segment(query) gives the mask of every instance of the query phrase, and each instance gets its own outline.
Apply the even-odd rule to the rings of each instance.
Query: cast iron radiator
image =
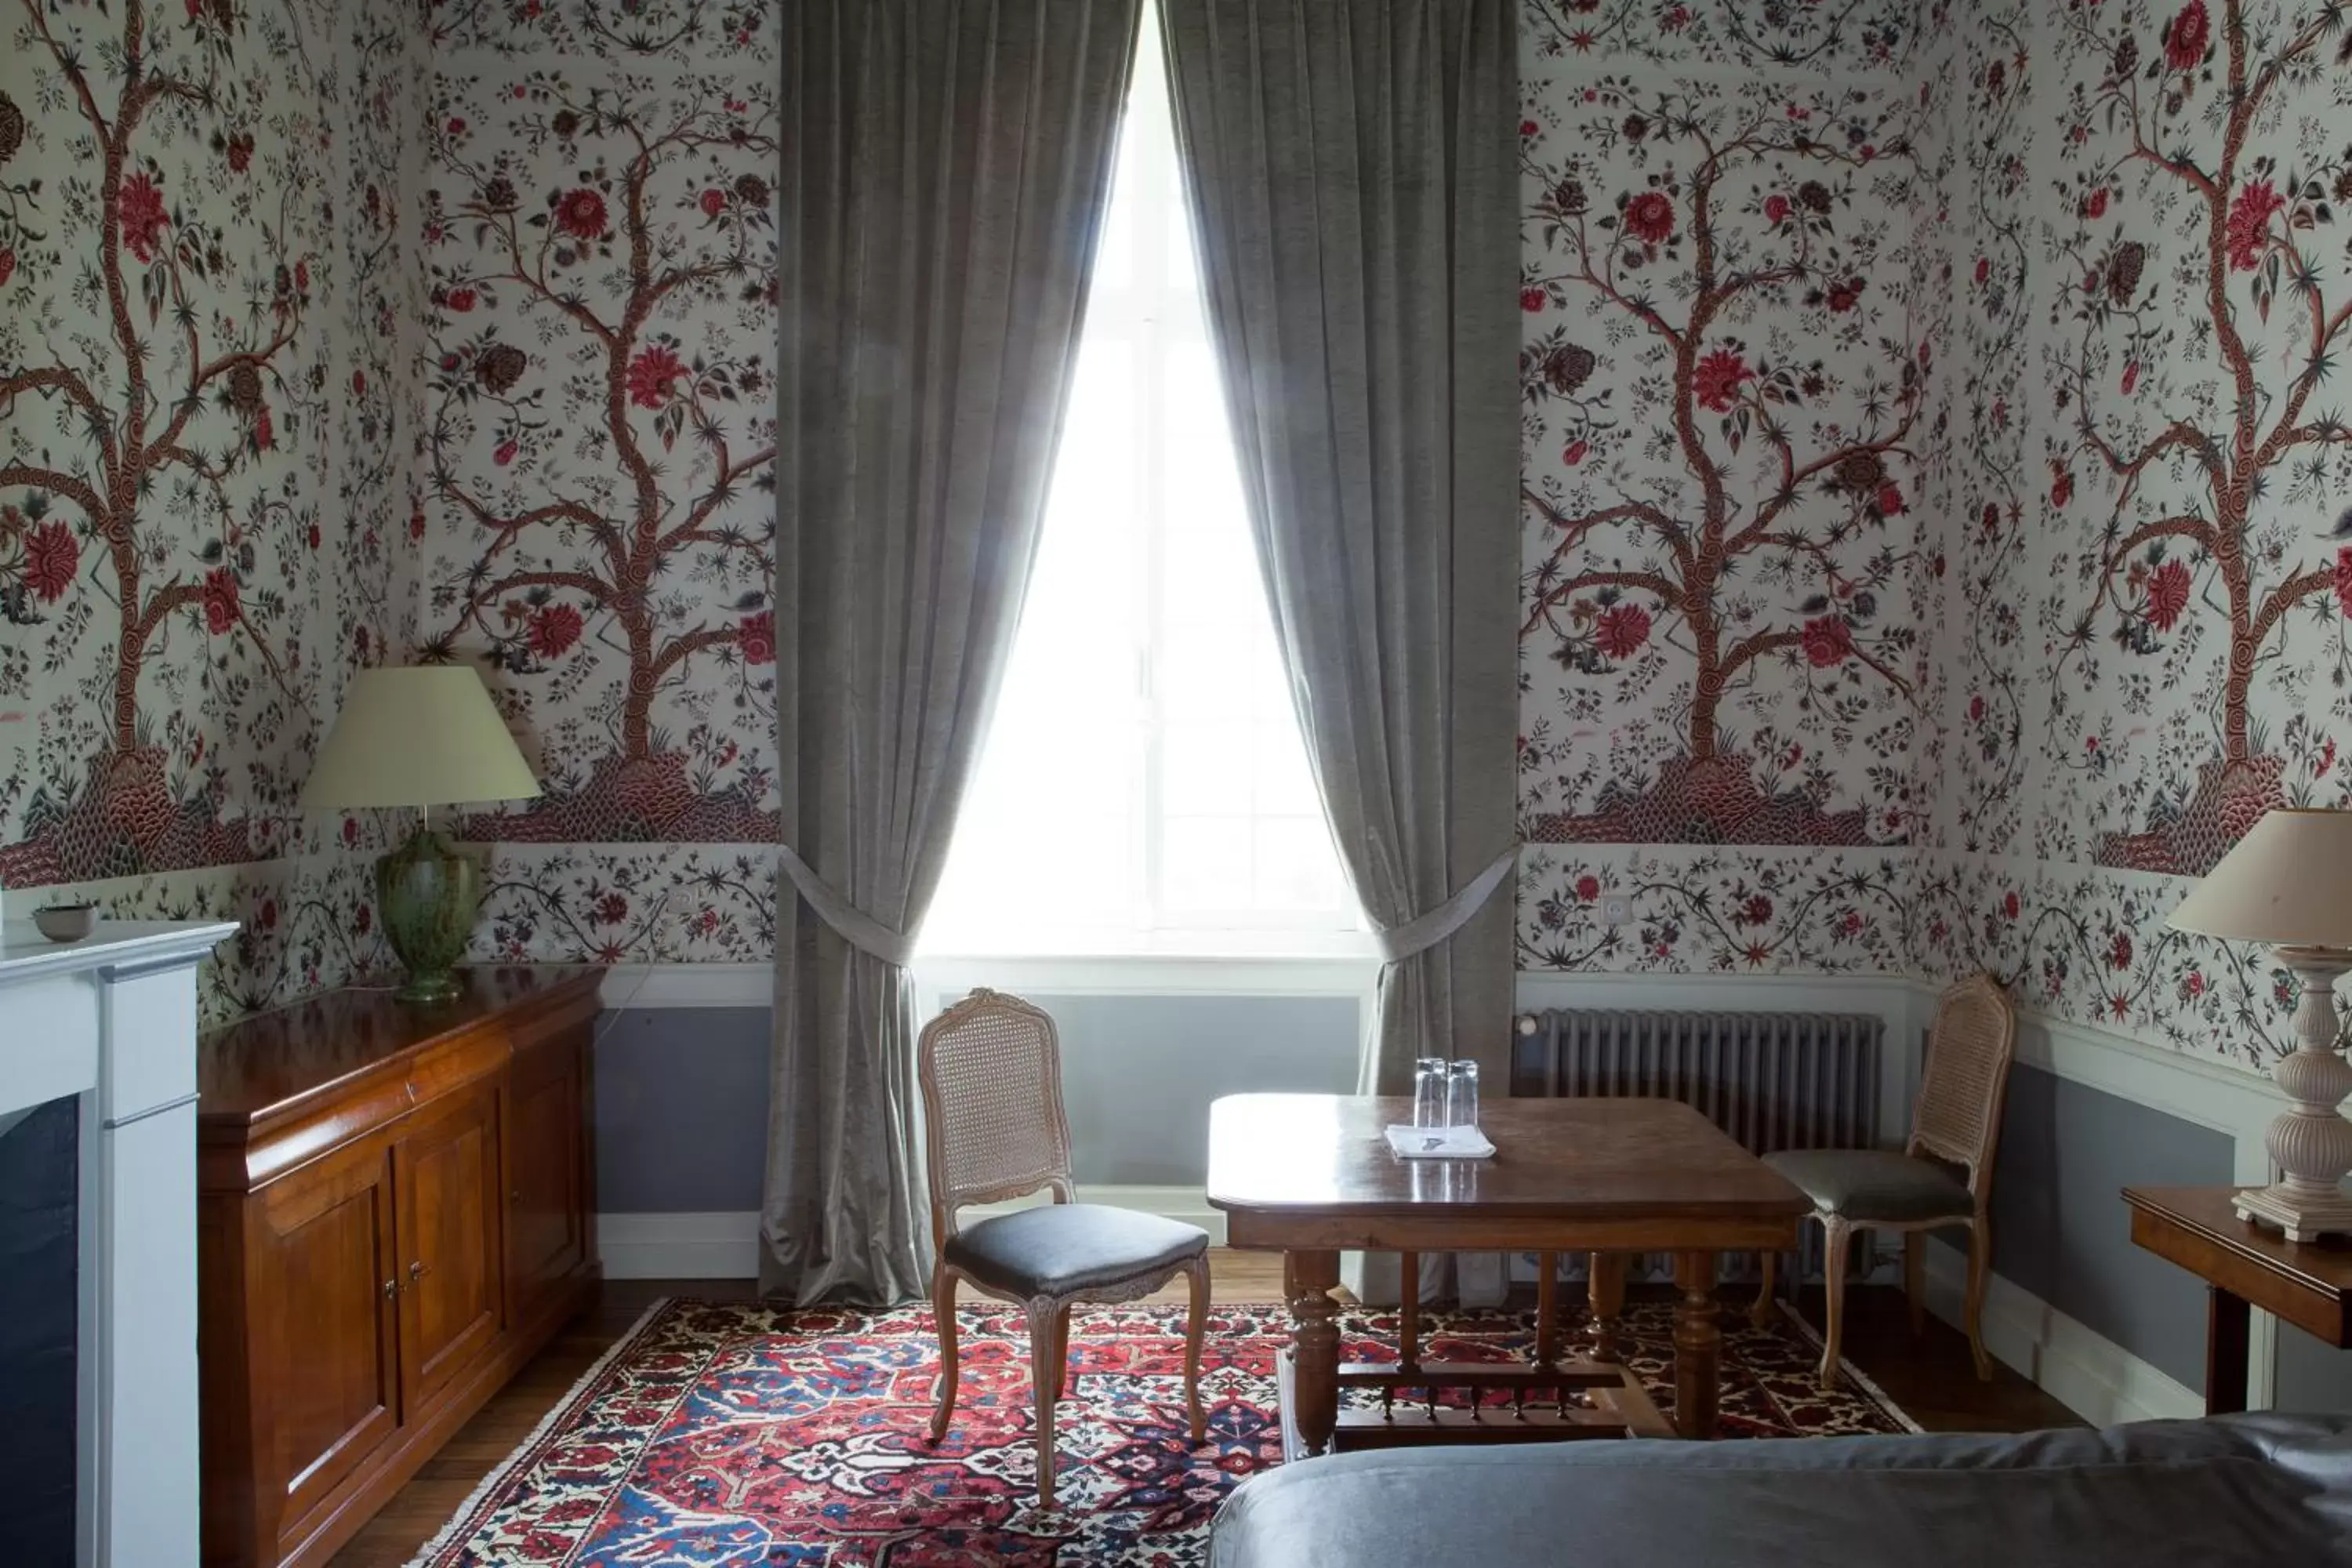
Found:
[[[1518,1018],[1509,1079],[1514,1097],[1651,1097],[1678,1100],[1700,1110],[1745,1147],[1761,1155],[1793,1149],[1875,1147],[1879,1142],[1879,1080],[1884,1020],[1875,1015],[1554,1008]],[[1817,1278],[1822,1266],[1821,1230],[1810,1224],[1802,1229],[1801,1278]],[[1727,1275],[1756,1278],[1753,1256],[1725,1258]],[[1636,1275],[1670,1274],[1670,1260],[1656,1258]],[[1867,1271],[1867,1247],[1855,1248],[1857,1270]],[[1566,1271],[1580,1276],[1581,1258]]]

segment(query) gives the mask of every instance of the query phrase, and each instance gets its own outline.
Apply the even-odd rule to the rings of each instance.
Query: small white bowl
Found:
[[[99,906],[94,903],[84,903],[49,906],[36,910],[33,916],[34,922],[42,934],[53,942],[76,942],[91,935],[100,919]]]

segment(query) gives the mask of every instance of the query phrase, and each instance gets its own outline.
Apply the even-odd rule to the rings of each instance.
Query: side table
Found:
[[[2249,1307],[2259,1307],[2340,1349],[2352,1348],[2352,1246],[2336,1243],[2293,1243],[2234,1215],[2234,1186],[2126,1188],[2122,1195],[2130,1207],[2133,1242],[2206,1280],[2209,1291],[2206,1382],[2206,1413],[2225,1415],[2246,1408]]]

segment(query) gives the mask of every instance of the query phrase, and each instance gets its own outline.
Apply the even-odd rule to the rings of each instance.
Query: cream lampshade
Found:
[[[410,973],[400,996],[418,1002],[446,1000],[458,990],[451,970],[467,944],[480,900],[480,868],[474,858],[457,850],[429,828],[431,805],[534,797],[542,793],[475,669],[464,665],[376,668],[356,674],[305,789],[304,806],[312,810],[416,806],[424,815],[413,838],[377,861],[378,902],[387,939]]]
[[[2239,1216],[2277,1226],[2290,1240],[2304,1241],[2332,1234],[2352,1234],[2352,1201],[2342,1192],[2341,1180],[2352,1168],[2352,1127],[2337,1108],[2352,1089],[2352,1068],[2339,1048],[2340,1023],[2334,994],[2336,979],[2352,968],[2352,811],[2277,809],[2264,816],[2176,910],[2168,921],[2176,929],[2216,937],[2267,942],[2300,980],[2296,1050],[2275,1065],[2272,1077],[2294,1105],[2269,1128],[2265,1146],[2283,1174],[2271,1186],[2238,1194]]]

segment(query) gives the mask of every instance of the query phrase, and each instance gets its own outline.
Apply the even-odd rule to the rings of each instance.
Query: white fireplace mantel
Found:
[[[77,1568],[194,1568],[198,1542],[195,1132],[196,963],[237,929],[233,922],[109,921],[79,943],[51,943],[25,921],[0,924],[0,1128],[31,1107],[68,1095],[79,1097]]]

